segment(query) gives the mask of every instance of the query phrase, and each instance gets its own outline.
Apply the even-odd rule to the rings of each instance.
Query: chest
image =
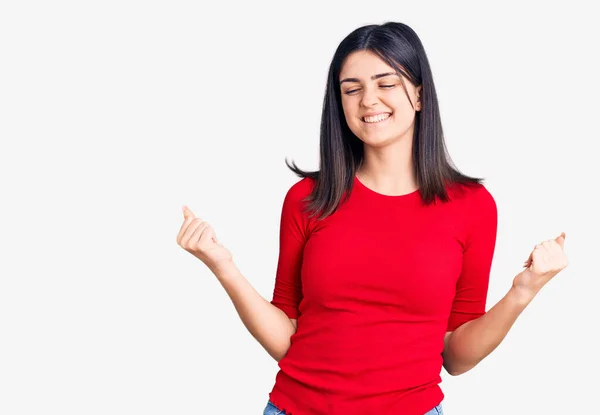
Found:
[[[358,215],[354,212],[341,212],[315,229],[305,246],[302,268],[302,285],[304,301],[312,306],[323,308],[351,309],[355,306],[394,310],[399,310],[422,317],[438,315],[451,307],[457,280],[461,272],[463,247],[462,243],[463,225],[459,219],[446,210],[423,209],[410,212],[380,212],[380,214]]]

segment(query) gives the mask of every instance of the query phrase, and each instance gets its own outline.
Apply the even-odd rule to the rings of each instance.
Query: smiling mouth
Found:
[[[383,114],[372,117],[362,117],[361,120],[363,123],[371,125],[372,124],[378,124],[384,122],[390,118],[391,118],[392,113],[385,113],[387,114]],[[369,120],[367,122],[366,118],[367,119]]]

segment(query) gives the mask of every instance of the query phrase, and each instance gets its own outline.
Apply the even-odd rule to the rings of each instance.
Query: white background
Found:
[[[285,157],[307,170],[318,169],[319,124],[327,71],[336,46],[352,30],[366,24],[400,21],[411,26],[422,40],[433,71],[448,148],[460,171],[483,178],[499,207],[499,228],[488,299],[488,309],[505,294],[535,244],[565,232],[569,266],[547,285],[522,314],[503,343],[474,370],[454,378],[442,372],[445,415],[598,413],[598,231],[598,96],[599,92],[596,13],[583,1],[502,4],[445,2],[320,2],[318,7],[285,2],[215,3],[164,1],[41,2],[7,1],[0,5],[0,164],[2,191],[0,222],[0,414],[261,414],[279,367],[246,330],[225,291],[205,265],[176,244],[184,203],[212,225],[245,277],[266,299],[271,300],[277,263],[280,211],[285,193],[298,179],[284,164]]]

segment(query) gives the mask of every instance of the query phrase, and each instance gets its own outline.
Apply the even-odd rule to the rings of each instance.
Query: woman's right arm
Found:
[[[291,343],[291,336],[296,333],[297,319],[300,315],[300,304],[303,297],[301,275],[304,247],[309,235],[309,218],[303,210],[303,200],[311,189],[312,182],[304,179],[291,186],[286,194],[282,207],[280,226],[280,246],[272,300],[268,301],[259,294],[242,275],[231,258],[216,262],[221,265],[211,268],[231,299],[241,319],[250,333],[276,361],[280,361],[287,353]]]
[[[286,194],[282,208],[280,227],[280,247],[273,296],[273,300],[269,302],[258,293],[244,277],[235,265],[231,252],[219,242],[211,225],[196,217],[189,208],[184,207],[184,220],[177,239],[178,244],[198,258],[213,272],[231,299],[243,323],[251,334],[276,361],[280,361],[286,354],[291,344],[291,337],[296,331],[302,297],[301,269],[304,246],[309,234],[307,215],[303,212],[301,204],[303,199],[309,191],[313,182],[303,179],[291,187]]]
[[[279,308],[275,306],[261,296],[241,273],[233,261],[228,260],[209,267],[215,275],[231,299],[243,323],[251,334],[276,361],[280,361],[286,354],[290,346],[290,338],[296,332],[297,324],[297,319],[291,319]]]

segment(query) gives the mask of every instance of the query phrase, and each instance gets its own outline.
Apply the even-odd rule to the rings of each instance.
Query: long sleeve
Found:
[[[472,198],[467,204],[469,230],[463,253],[462,267],[460,276],[457,282],[456,290],[451,312],[448,322],[447,331],[452,331],[464,323],[477,318],[485,313],[491,267],[495,248],[497,232],[497,208],[494,198],[484,186],[480,185],[473,190]]]
[[[301,209],[305,203],[301,200],[307,196],[308,184],[307,179],[303,179],[291,187],[285,196],[281,212],[280,231],[280,247],[272,304],[284,311],[289,318],[296,318],[300,315],[299,306],[302,299],[302,291],[301,272],[304,246],[306,242],[308,233],[308,215]]]

